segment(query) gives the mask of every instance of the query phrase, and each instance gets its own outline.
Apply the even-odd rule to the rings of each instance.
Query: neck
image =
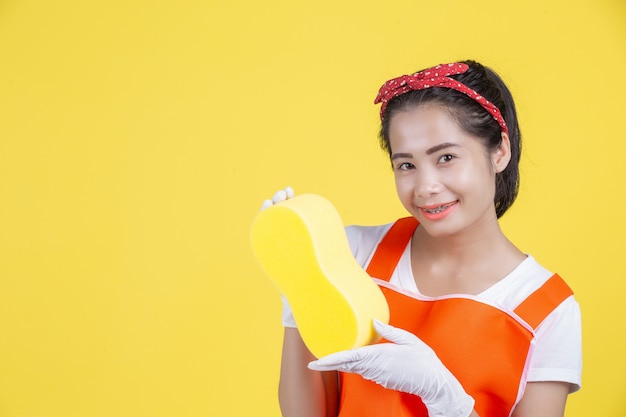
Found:
[[[511,272],[525,257],[504,235],[495,217],[491,220],[486,220],[476,227],[471,228],[454,235],[434,236],[428,234],[425,227],[418,227],[413,237],[411,249],[412,267],[418,288],[426,295],[440,295],[448,293],[466,293],[477,294]]]
[[[424,227],[418,227],[414,236],[414,246],[421,251],[428,253],[429,257],[440,258],[457,258],[460,260],[464,258],[479,259],[487,255],[491,257],[501,249],[512,245],[503,233],[495,215],[493,218],[487,219],[476,225],[457,234],[440,236],[433,236],[429,234]]]

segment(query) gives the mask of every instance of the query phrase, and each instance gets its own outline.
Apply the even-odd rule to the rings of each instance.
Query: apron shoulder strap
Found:
[[[521,303],[514,311],[519,316],[534,329],[536,330],[546,317],[566,299],[574,293],[558,274],[555,274],[550,278],[539,288]]]
[[[389,281],[406,247],[419,223],[414,217],[406,217],[396,221],[379,243],[366,270],[369,275],[382,280]],[[554,274],[539,288],[524,300],[514,311],[519,316],[534,329],[536,330],[546,317],[567,298],[574,293],[558,274]]]
[[[414,217],[406,217],[398,220],[394,223],[378,245],[370,262],[366,270],[370,276],[387,281],[390,279],[406,247],[419,223]]]

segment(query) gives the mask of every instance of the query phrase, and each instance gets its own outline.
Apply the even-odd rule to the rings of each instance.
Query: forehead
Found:
[[[423,137],[447,135],[458,135],[463,133],[461,128],[457,121],[453,118],[449,110],[443,106],[427,104],[400,111],[393,115],[389,125],[389,135],[391,140],[412,137]]]
[[[481,140],[463,130],[457,121],[446,107],[440,105],[426,104],[398,112],[392,116],[389,126],[389,139],[392,152],[405,152],[409,150],[413,152],[425,151],[442,143],[451,143],[466,148],[475,149],[484,152],[486,148]]]

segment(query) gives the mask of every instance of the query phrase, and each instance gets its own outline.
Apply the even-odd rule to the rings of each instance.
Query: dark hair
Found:
[[[389,129],[390,122],[396,113],[412,109],[428,103],[439,105],[445,108],[464,131],[482,140],[487,150],[492,151],[500,146],[502,138],[500,125],[481,105],[465,94],[455,90],[443,87],[434,87],[416,91],[412,90],[393,98],[388,102],[384,113],[379,136],[381,147],[391,156]],[[511,93],[499,76],[491,69],[471,60],[461,61],[470,67],[465,73],[450,76],[482,95],[499,109],[506,123],[511,146],[511,160],[505,169],[496,175],[496,188],[494,200],[497,217],[500,218],[515,201],[519,188],[519,164],[521,149],[521,133],[519,128],[515,106]]]

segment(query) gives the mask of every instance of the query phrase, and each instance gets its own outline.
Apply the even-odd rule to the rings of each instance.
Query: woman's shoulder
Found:
[[[386,224],[373,226],[353,225],[346,226],[345,230],[350,248],[354,257],[360,265],[365,265],[375,250],[379,243],[391,227],[393,223]]]
[[[349,225],[345,227],[345,230],[349,240],[379,240],[385,235],[392,225],[394,223],[387,223],[389,224],[377,225]]]
[[[479,297],[508,309],[513,310],[530,295],[538,289],[555,274],[541,265],[529,254],[525,259],[512,271],[495,284],[480,294]]]

